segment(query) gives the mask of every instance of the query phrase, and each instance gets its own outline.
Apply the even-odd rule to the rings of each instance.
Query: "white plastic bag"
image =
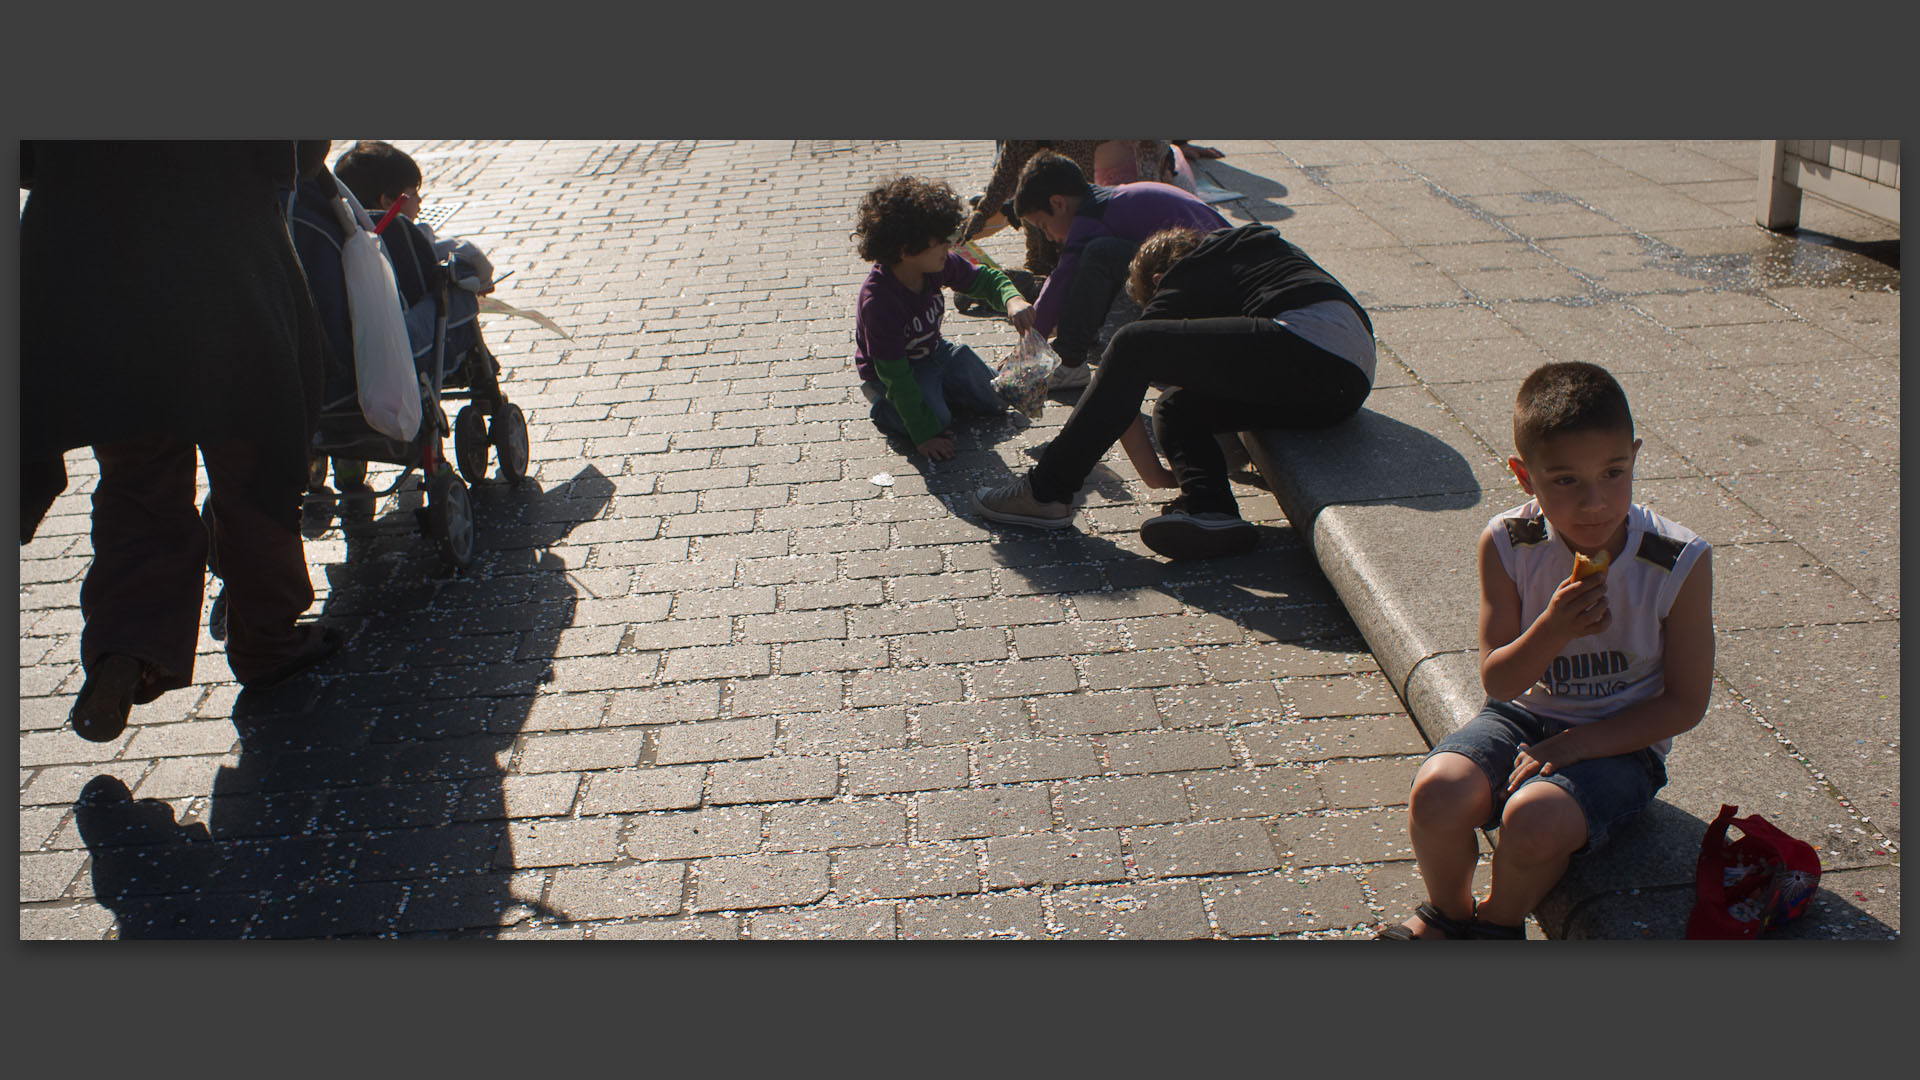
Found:
[[[362,223],[344,197],[335,198],[335,207],[346,233],[341,252],[351,324],[358,399],[363,416],[374,429],[391,438],[408,442],[416,437],[422,418],[421,394],[396,279],[381,241]]]
[[[1011,406],[1030,418],[1036,418],[1042,414],[1046,399],[1048,374],[1061,363],[1045,338],[1030,328],[1023,336],[1018,348],[1000,362],[992,384],[997,394]]]

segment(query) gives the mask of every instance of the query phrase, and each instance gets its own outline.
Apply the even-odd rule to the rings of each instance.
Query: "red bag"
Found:
[[[1803,913],[1817,888],[1821,871],[1815,848],[1786,834],[1757,814],[1735,819],[1736,806],[1724,805],[1704,835],[1697,876],[1697,901],[1686,928],[1686,939],[1750,939]],[[1739,828],[1742,838],[1730,843],[1725,839],[1729,824]]]

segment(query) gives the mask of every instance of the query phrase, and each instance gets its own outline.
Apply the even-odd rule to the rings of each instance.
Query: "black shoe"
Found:
[[[244,689],[257,692],[272,689],[317,666],[338,652],[344,641],[342,633],[334,627],[323,628],[319,641],[305,652],[263,676],[250,682],[242,681]]]
[[[145,674],[145,664],[136,658],[122,654],[108,654],[101,657],[88,673],[70,714],[70,723],[77,735],[89,741],[108,742],[118,738],[125,729],[133,702],[133,697]]]
[[[1182,499],[1176,499],[1165,507],[1162,514],[1143,522],[1140,532],[1142,542],[1151,550],[1170,559],[1200,559],[1247,553],[1258,545],[1258,534],[1254,526],[1236,515],[1222,512],[1190,512]]]

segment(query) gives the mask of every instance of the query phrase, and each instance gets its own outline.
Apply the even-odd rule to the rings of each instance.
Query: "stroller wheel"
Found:
[[[491,441],[497,450],[501,473],[516,484],[526,476],[530,455],[528,430],[523,412],[518,405],[507,403],[495,415],[490,427]]]
[[[471,404],[462,408],[457,415],[454,430],[455,453],[459,471],[469,484],[476,484],[486,476],[489,450],[485,417],[479,408]]]
[[[452,570],[464,569],[471,563],[474,547],[474,533],[472,513],[466,485],[448,469],[432,476],[427,485],[428,504],[426,508],[428,534],[437,542],[444,563]]]

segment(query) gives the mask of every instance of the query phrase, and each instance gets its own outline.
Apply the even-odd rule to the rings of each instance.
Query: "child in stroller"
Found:
[[[490,449],[496,451],[502,475],[515,484],[525,476],[530,452],[524,414],[499,390],[499,365],[481,339],[475,291],[491,289],[492,270],[481,256],[477,263],[437,257],[433,245],[390,196],[382,210],[383,228],[345,183],[324,171],[294,190],[290,210],[292,235],[329,343],[331,358],[323,385],[321,416],[316,441],[316,488],[324,482],[325,458],[330,458],[340,491],[365,493],[366,461],[382,461],[407,467],[390,490],[397,490],[417,465],[426,479],[428,505],[423,523],[452,567],[466,566],[472,556],[472,521],[465,485],[446,467],[440,439],[451,432],[459,473],[472,483],[486,476]],[[389,438],[372,429],[359,412],[350,315],[340,249],[348,234],[347,214],[359,229],[378,230],[394,271],[424,396],[420,434],[410,443]],[[450,426],[441,402],[458,399],[468,400]],[[417,205],[417,181],[409,198]]]

